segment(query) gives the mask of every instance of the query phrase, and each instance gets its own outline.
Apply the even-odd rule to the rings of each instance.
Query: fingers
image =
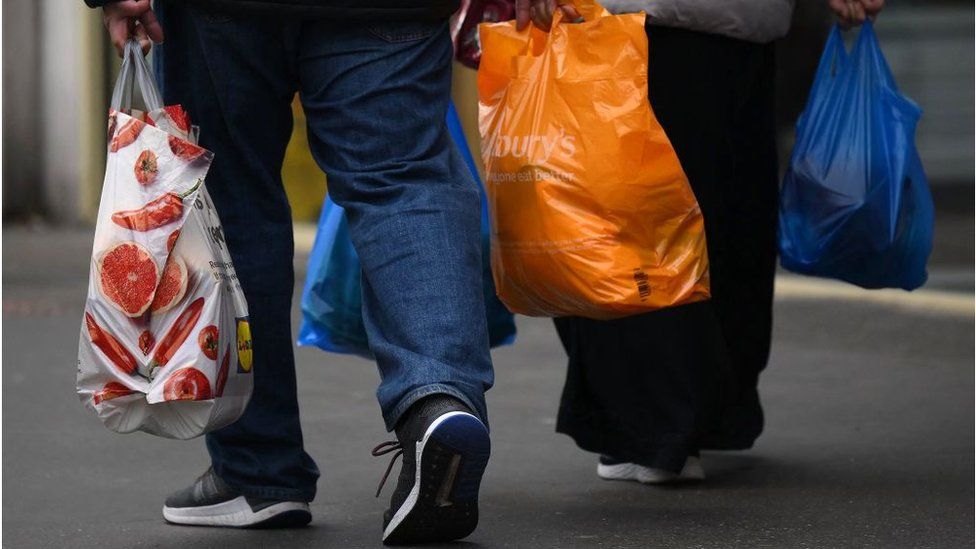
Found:
[[[140,26],[144,29],[147,36],[154,43],[158,44],[164,42],[164,37],[162,27],[158,21],[153,10],[149,9],[139,18]]]
[[[557,9],[562,11],[564,18],[570,21],[577,21],[582,19],[581,15],[573,4],[573,0],[516,0],[516,30],[524,30],[530,22],[539,29],[548,32],[552,26],[553,16]]]
[[[828,5],[837,17],[842,28],[846,29],[863,24],[866,20],[874,18],[881,10],[884,6],[886,0],[828,0]]]
[[[129,19],[125,18],[107,18],[105,22],[112,43],[116,50],[119,57],[123,57],[125,44],[129,37]]]
[[[848,15],[848,4],[847,0],[828,0],[828,5],[838,19],[843,20],[847,19]]]
[[[840,17],[839,23],[842,28],[846,30],[852,28],[854,25],[854,2],[857,0],[844,0],[844,6],[843,11],[844,15]]]
[[[110,3],[105,5],[104,9],[106,13],[112,12],[112,15],[136,18],[140,17],[147,11],[151,10],[151,0],[121,0],[119,1]]]
[[[143,25],[139,24],[135,28],[134,32],[132,34],[133,38],[138,41],[143,55],[147,55],[152,47],[152,42],[149,38],[146,30]]]
[[[152,42],[160,43],[164,40],[162,28],[151,8],[151,0],[120,0],[106,4],[103,8],[103,20],[108,31],[113,45],[121,58],[124,54],[124,48],[127,40],[134,38],[138,40],[144,53],[148,52]]]
[[[533,3],[531,12],[533,24],[542,31],[548,32],[551,29],[554,0],[538,0]]]
[[[516,29],[520,31],[525,29],[531,19],[531,4],[530,0],[516,0]]]
[[[865,22],[867,17],[865,11],[864,7],[860,1],[855,0],[850,3],[851,9],[851,23],[855,26],[859,26]]]
[[[883,8],[885,4],[885,0],[861,0],[861,3],[865,11],[869,17],[873,18],[878,15]]]
[[[852,2],[856,0],[828,0],[828,5],[838,19],[838,24],[845,30],[851,27],[853,20],[853,15]]]

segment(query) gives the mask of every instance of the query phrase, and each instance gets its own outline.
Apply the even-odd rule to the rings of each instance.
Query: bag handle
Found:
[[[545,36],[545,43],[548,47],[553,38],[553,31],[561,24],[566,24],[564,21],[565,16],[563,10],[557,7],[554,12],[551,26],[548,32],[541,31],[537,29],[530,23],[526,31],[528,33],[527,46],[527,52],[539,51],[536,47],[536,41],[543,33]],[[581,16],[582,20],[572,21],[568,23],[573,24],[592,21],[604,17],[611,15],[602,5],[593,0],[574,0],[573,4]]]
[[[111,108],[120,112],[127,112],[131,109],[132,95],[134,85],[137,80],[146,108],[149,112],[163,108],[163,102],[151,70],[144,55],[138,41],[131,39],[126,42],[123,53],[123,60],[110,103]]]
[[[897,91],[897,86],[889,66],[881,49],[880,43],[875,32],[873,22],[869,19],[863,24],[852,54],[852,58],[859,58],[868,60],[865,63],[873,66],[876,77],[881,85],[889,88],[894,91]]]

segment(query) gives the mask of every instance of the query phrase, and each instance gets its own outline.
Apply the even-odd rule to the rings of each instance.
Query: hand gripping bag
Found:
[[[895,287],[910,290],[921,286],[927,278],[926,263],[932,247],[934,208],[926,177],[914,143],[915,128],[922,111],[898,91],[875,34],[871,21],[864,25],[850,55],[846,52],[839,28],[834,28],[827,42],[805,110],[798,121],[796,141],[782,187],[780,207],[779,246],[783,268],[799,273],[839,279],[867,288]]]
[[[648,46],[643,13],[612,16],[596,3],[575,2],[586,22],[567,25],[558,9],[550,34],[532,28],[519,32],[513,22],[480,25],[482,56],[478,76],[482,146],[492,225],[492,267],[499,296],[512,312],[535,316],[579,316],[600,319],[615,318],[706,299],[709,295],[707,259],[703,217],[671,143],[652,112],[647,89]]]
[[[148,67],[136,42],[127,45],[109,116],[109,144],[106,169],[96,226],[88,293],[79,342],[77,389],[80,399],[110,430],[125,433],[139,430],[182,440],[228,425],[242,415],[252,391],[252,350],[246,303],[223,238],[220,220],[203,183],[213,155],[195,144],[196,131],[179,105],[163,107]],[[144,115],[129,109],[134,77],[138,79],[148,110]]]
[[[361,282],[361,267],[350,237],[344,210],[327,197],[320,218],[315,242],[309,259],[307,276],[302,298],[302,311],[303,319],[297,344],[302,346],[313,345],[330,352],[371,357],[362,317]],[[496,297],[489,262],[489,236],[487,204],[482,190],[481,234],[482,238],[484,294],[490,346],[494,347],[512,343],[517,335],[513,316]],[[478,173],[471,155],[453,102],[449,107],[446,122],[448,129],[472,176],[479,181]]]

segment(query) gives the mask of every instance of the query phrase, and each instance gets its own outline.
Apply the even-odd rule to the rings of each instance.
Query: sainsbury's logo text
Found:
[[[543,163],[549,160],[557,150],[560,155],[567,156],[574,156],[576,149],[575,136],[561,134],[543,136],[537,135],[515,136],[501,136],[496,139],[491,148],[491,156],[496,157],[511,156],[517,158],[524,158],[531,157],[535,162]]]

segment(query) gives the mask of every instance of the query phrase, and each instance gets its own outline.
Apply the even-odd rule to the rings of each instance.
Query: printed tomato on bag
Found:
[[[196,144],[197,130],[180,106],[162,106],[151,75],[137,44],[129,43],[109,115],[109,140],[106,170],[95,233],[88,294],[79,343],[77,391],[82,401],[112,430],[125,433],[140,430],[162,436],[182,439],[191,438],[232,423],[243,413],[252,391],[251,342],[246,303],[223,238],[220,220],[203,182],[214,155]],[[138,78],[149,112],[141,114],[128,108],[134,78]]]

